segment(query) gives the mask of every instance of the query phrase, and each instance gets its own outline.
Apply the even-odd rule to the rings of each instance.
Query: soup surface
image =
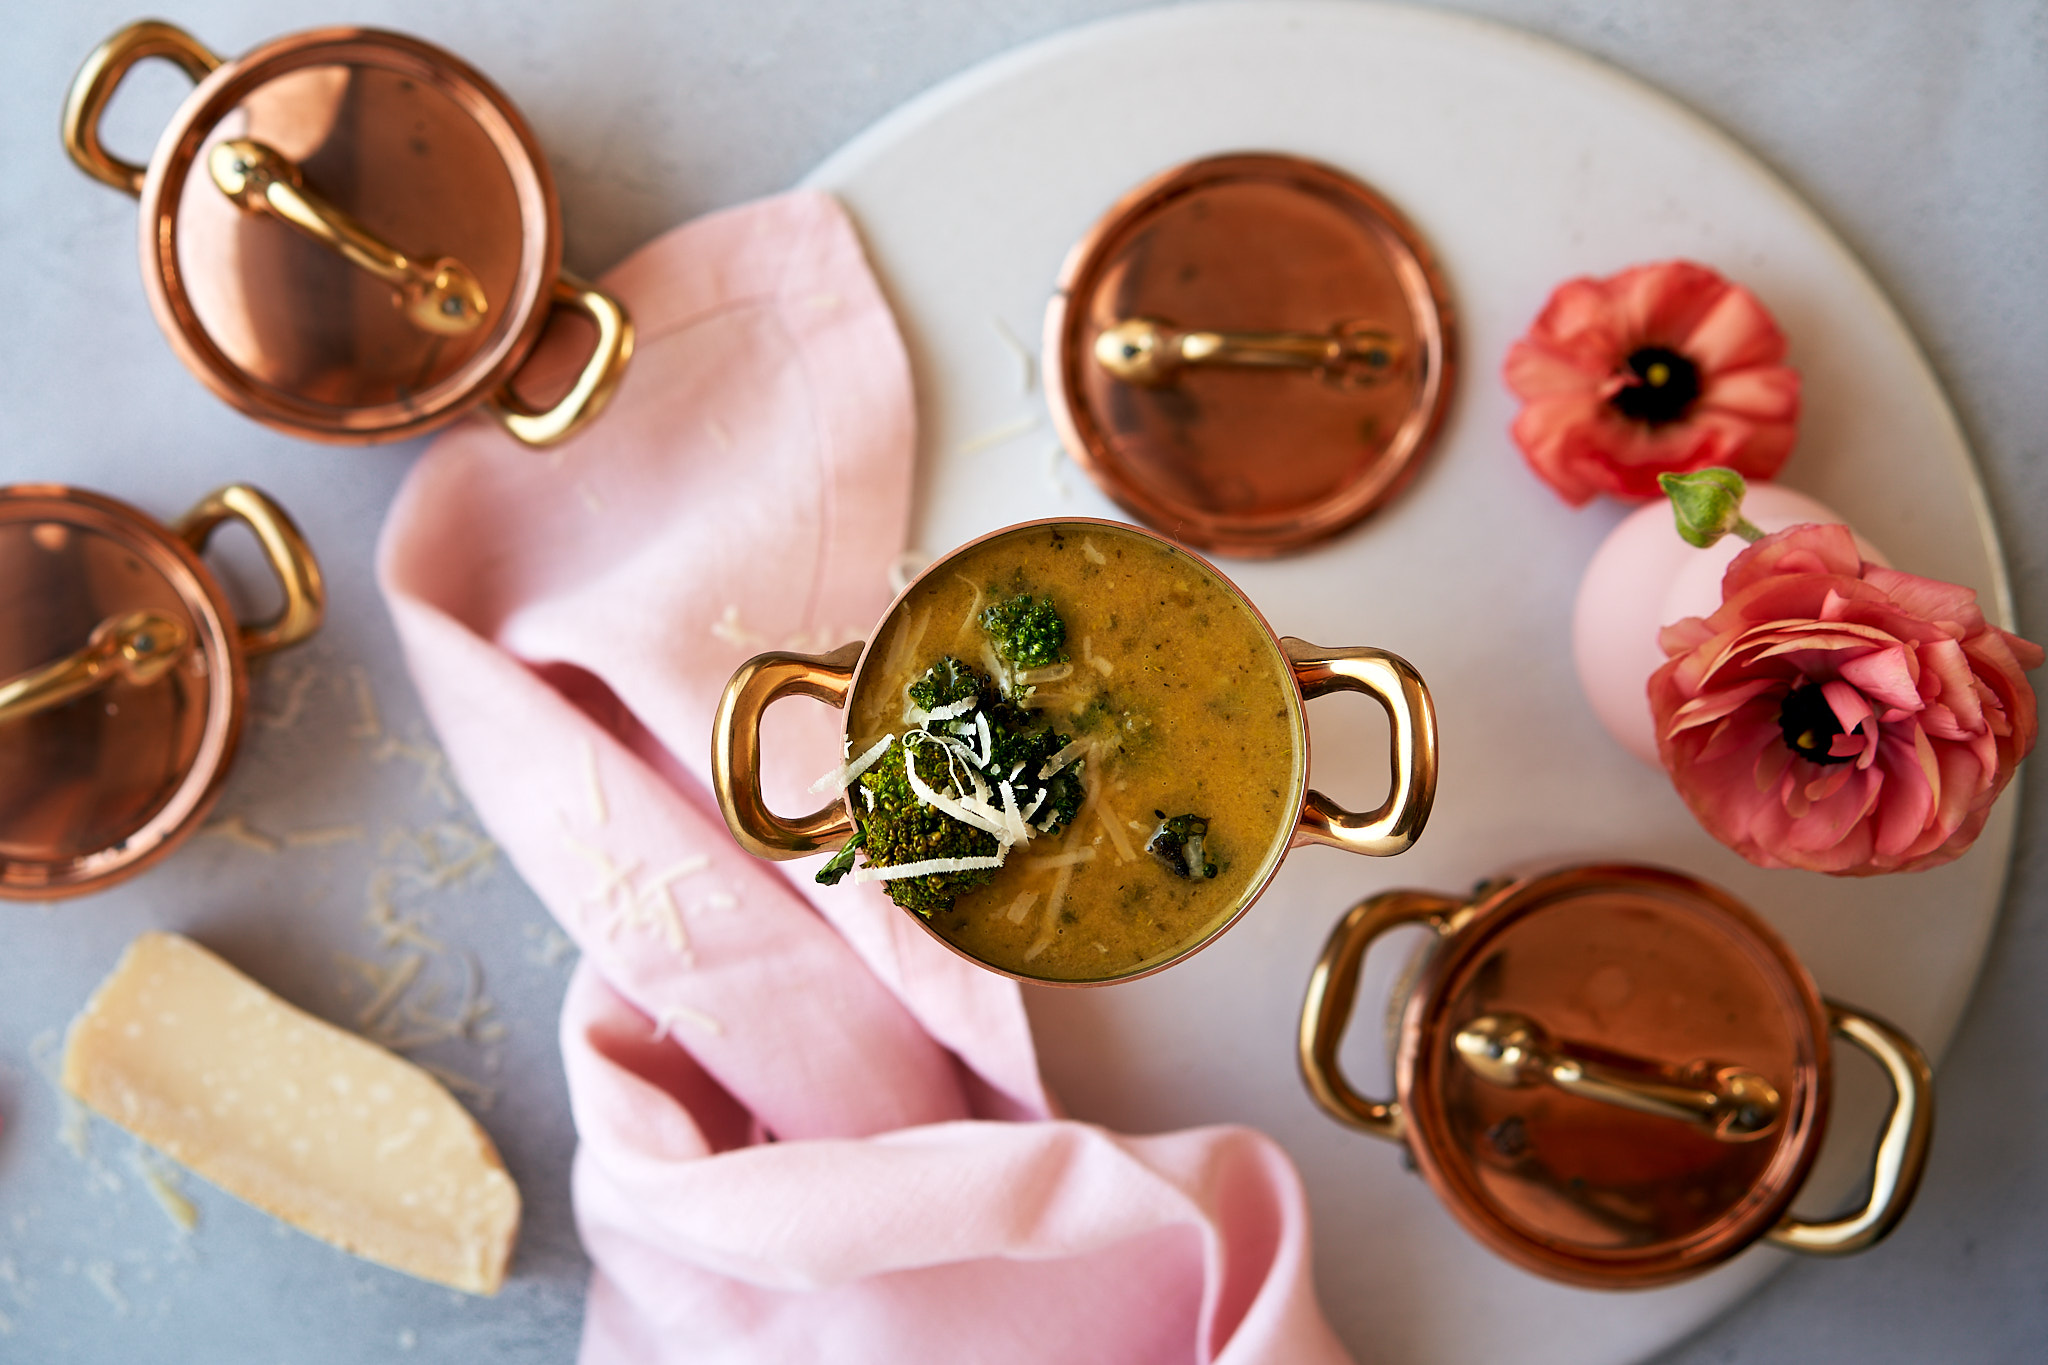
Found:
[[[851,752],[862,753],[886,735],[904,734],[908,688],[948,655],[992,675],[1038,721],[1078,744],[1083,802],[1070,825],[1013,845],[992,879],[930,917],[936,930],[981,962],[1021,975],[1054,980],[1098,980],[1131,974],[1178,953],[1235,913],[1284,852],[1298,812],[1302,747],[1292,674],[1271,636],[1235,591],[1194,557],[1142,534],[1099,523],[1031,526],[980,544],[923,580],[888,621],[853,704]],[[1066,663],[1019,672],[1004,668],[981,625],[985,608],[1026,595],[1050,599],[1064,620]],[[1165,821],[1190,814],[1207,820],[1206,836],[1190,848],[1193,876],[1178,875],[1171,857],[1147,851]]]

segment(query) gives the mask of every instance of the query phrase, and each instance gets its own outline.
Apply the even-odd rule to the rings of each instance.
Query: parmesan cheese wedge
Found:
[[[285,1003],[191,941],[173,934],[148,932],[135,940],[70,1028],[61,1076],[66,1091],[219,1187],[295,1227],[366,1259],[471,1293],[494,1294],[503,1283],[520,1215],[520,1196],[489,1137],[443,1087],[419,1067]]]

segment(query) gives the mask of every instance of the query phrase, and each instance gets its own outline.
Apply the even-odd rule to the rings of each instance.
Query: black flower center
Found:
[[[1626,363],[1633,379],[1610,397],[1609,402],[1625,417],[1655,426],[1680,420],[1701,392],[1699,368],[1690,359],[1668,348],[1651,346],[1638,349],[1628,356]]]
[[[1785,744],[1798,756],[1820,765],[1830,765],[1853,761],[1855,755],[1836,755],[1831,752],[1832,740],[1844,731],[1819,685],[1806,685],[1789,692],[1781,705],[1779,723]]]

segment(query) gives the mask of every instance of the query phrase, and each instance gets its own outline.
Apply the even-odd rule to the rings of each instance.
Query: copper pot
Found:
[[[758,655],[740,667],[724,692],[715,722],[712,763],[716,796],[735,841],[758,857],[783,861],[840,848],[857,828],[852,791],[822,809],[793,820],[771,811],[763,800],[760,778],[760,721],[769,704],[784,696],[806,696],[849,712],[848,735],[867,681],[883,672],[872,643],[886,639],[922,582],[951,575],[963,555],[993,542],[1054,527],[1078,540],[1094,527],[1161,545],[1236,598],[1263,631],[1289,680],[1290,727],[1296,743],[1293,787],[1283,800],[1296,814],[1286,850],[1314,843],[1379,857],[1401,853],[1419,836],[1433,804],[1437,767],[1436,718],[1426,684],[1405,659],[1368,647],[1321,647],[1293,637],[1279,637],[1239,589],[1203,558],[1164,537],[1122,523],[1082,518],[1059,518],[1016,524],[971,541],[933,563],[899,594],[870,637],[818,656],[781,652]],[[1303,706],[1308,699],[1341,691],[1365,693],[1384,707],[1390,721],[1390,791],[1383,805],[1371,813],[1351,812],[1308,786],[1308,731]],[[984,962],[907,910],[913,920],[960,956],[1012,978],[1054,985],[1097,985],[1143,977],[1184,960],[1236,922],[1270,883],[1281,861],[1276,856],[1233,908],[1200,936],[1142,967],[1087,980],[1035,975]]]
[[[1758,1239],[1812,1254],[1841,1255],[1873,1246],[1903,1218],[1923,1174],[1933,1122],[1932,1072],[1917,1045],[1886,1023],[1823,997],[1791,951],[1750,909],[1724,891],[1680,873],[1638,865],[1591,865],[1483,885],[1468,899],[1403,889],[1356,904],[1336,927],[1311,978],[1298,1036],[1301,1069],[1317,1102],[1338,1121],[1407,1147],[1418,1170],[1467,1229],[1500,1255],[1550,1278],[1593,1288],[1645,1287],[1680,1280],[1726,1260]],[[1862,1208],[1816,1223],[1787,1213],[1819,1153],[1831,1099],[1830,1034],[1840,1035],[1877,1059],[1896,1092]],[[1394,1099],[1380,1102],[1356,1092],[1337,1061],[1367,948],[1399,926],[1425,926],[1436,935],[1394,1001]]]
[[[500,90],[452,54],[404,35],[363,28],[326,28],[285,36],[225,63],[182,29],[146,20],[123,28],[87,58],[68,92],[62,128],[66,149],[87,175],[140,198],[140,263],[151,306],[175,352],[204,383],[245,414],[296,435],[345,445],[415,437],[482,405],[522,442],[544,446],[566,439],[603,408],[632,353],[633,327],[619,302],[562,271],[559,216],[551,174],[531,130]],[[135,63],[152,57],[174,62],[198,83],[165,128],[147,169],[118,159],[99,142],[99,119],[118,85]],[[568,392],[541,409],[520,396],[513,384],[556,308],[581,314],[596,327],[596,343]]]
[[[322,578],[315,558],[286,513],[264,494],[243,484],[214,492],[170,528],[127,504],[86,491],[54,485],[0,487],[0,898],[38,900],[78,895],[116,884],[165,857],[196,829],[213,805],[236,750],[247,708],[249,660],[303,641],[318,628],[325,608]],[[200,557],[214,529],[232,519],[251,529],[283,588],[284,608],[269,622],[243,626]]]

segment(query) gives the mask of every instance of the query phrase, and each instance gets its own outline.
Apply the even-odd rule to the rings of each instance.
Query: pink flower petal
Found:
[[[1871,651],[1843,660],[1839,669],[1841,678],[1878,703],[1908,712],[1918,711],[1923,704],[1918,685],[1917,660],[1902,647],[1894,646],[1887,649]]]
[[[1786,341],[1769,313],[1749,290],[1729,284],[1695,326],[1680,349],[1707,371],[1741,370],[1748,367],[1776,365],[1786,354]]]

